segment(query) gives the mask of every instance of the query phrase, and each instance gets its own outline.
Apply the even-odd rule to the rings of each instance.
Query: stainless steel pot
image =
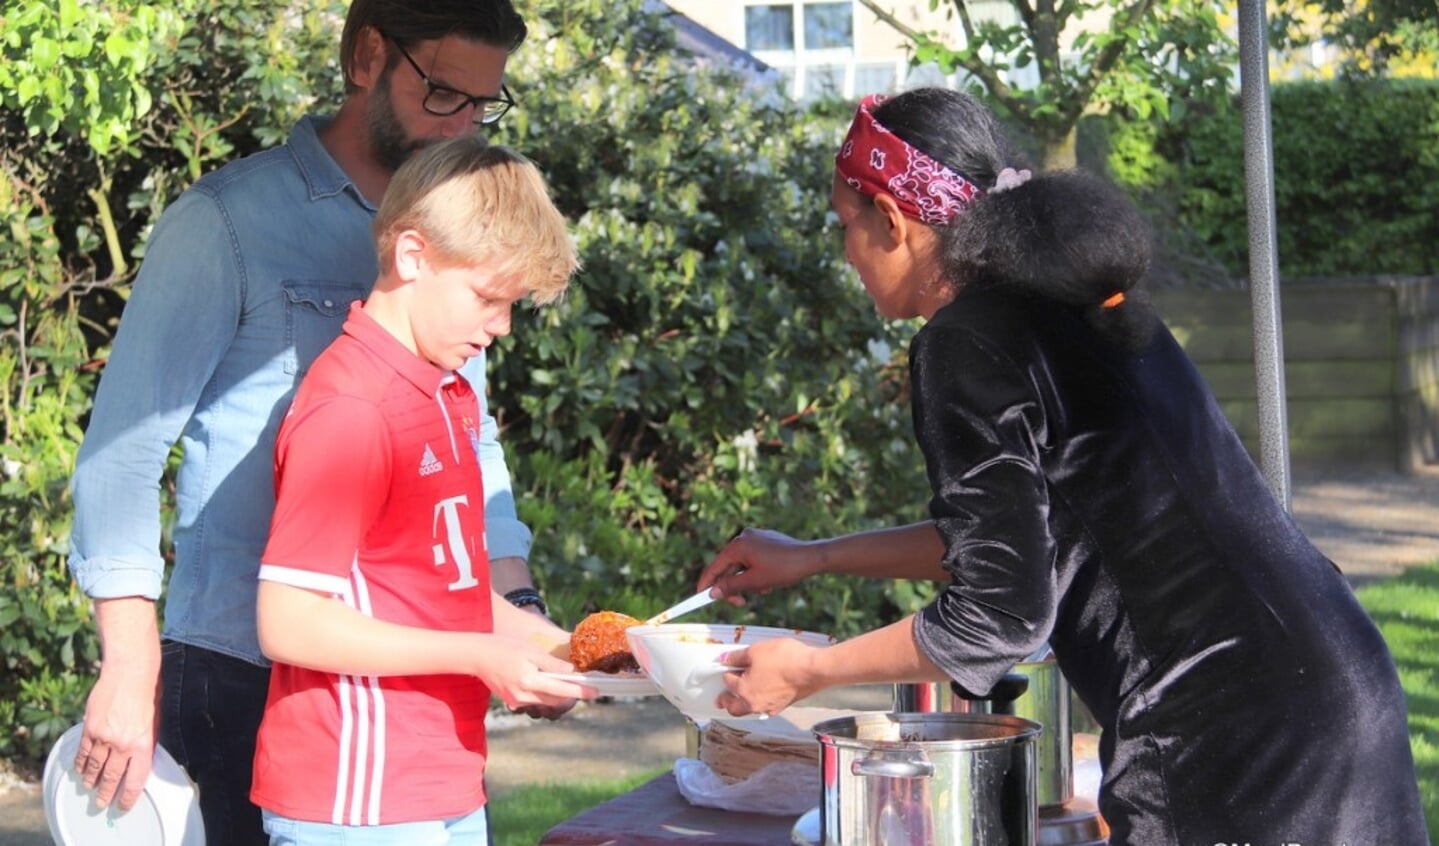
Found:
[[[1040,732],[1040,725],[1014,716],[942,713],[871,713],[821,722],[812,728],[821,746],[822,797],[820,842],[825,846],[1035,846],[1038,828],[1035,741]]]
[[[1062,805],[1073,797],[1073,736],[1070,686],[1060,671],[1053,654],[1039,660],[1029,660],[1016,665],[1013,671],[1026,677],[1028,681],[1027,691],[1014,699],[1012,709],[1004,712],[1040,723],[1045,729],[1037,741],[1039,787],[1038,792],[1039,804],[1043,807]]]
[[[981,714],[990,713],[1016,716],[1041,724],[1043,732],[1036,742],[1038,758],[1038,802],[1042,808],[1063,805],[1073,797],[1073,737],[1070,686],[1061,673],[1051,652],[1047,649],[1014,667],[984,699],[967,699],[949,682],[896,684],[895,689],[895,712],[940,712]]]

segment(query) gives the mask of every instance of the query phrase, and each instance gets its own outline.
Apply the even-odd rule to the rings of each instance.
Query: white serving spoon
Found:
[[[703,607],[714,601],[717,597],[711,594],[716,589],[712,588],[701,591],[661,612],[645,621],[644,625],[657,625],[665,623],[682,615]]]

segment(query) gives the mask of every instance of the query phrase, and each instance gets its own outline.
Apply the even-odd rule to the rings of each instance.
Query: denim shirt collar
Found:
[[[306,185],[309,199],[313,201],[337,195],[348,191],[367,209],[373,213],[377,207],[367,200],[323,145],[318,136],[333,118],[317,115],[307,115],[294,125],[288,139],[288,148]]]

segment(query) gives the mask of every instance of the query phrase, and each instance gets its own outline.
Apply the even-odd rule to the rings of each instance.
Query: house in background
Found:
[[[673,4],[655,0],[647,0],[644,7],[649,11],[665,15],[675,29],[677,46],[693,58],[704,61],[721,63],[752,74],[764,75],[774,70],[731,40],[721,36],[700,23]]]
[[[710,33],[730,43],[781,74],[793,99],[804,101],[828,94],[851,99],[873,92],[892,92],[924,85],[957,86],[957,74],[945,75],[936,65],[910,66],[910,43],[904,35],[856,0],[666,0],[667,5]],[[948,13],[948,2],[931,11],[929,0],[880,0],[880,4],[906,27],[916,31],[940,33],[948,44],[961,45],[965,39],[958,20]],[[969,0],[971,15],[977,20],[988,20],[1005,25],[1018,23],[1017,13],[1010,0]],[[1037,83],[1037,70],[1032,66],[1003,73],[1009,83],[1022,87]]]
[[[782,3],[771,0],[665,0],[670,7],[774,69],[784,78],[793,99],[804,101],[829,93],[851,98],[871,92],[897,90],[910,76],[906,38],[854,0],[794,0]],[[942,9],[931,13],[927,0],[897,0],[895,15],[917,29],[932,30],[950,27]],[[933,82],[943,82],[943,76],[935,68]]]

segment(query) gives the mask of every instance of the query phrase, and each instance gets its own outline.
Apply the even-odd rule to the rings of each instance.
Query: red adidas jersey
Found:
[[[340,337],[312,364],[280,429],[276,449],[277,500],[270,537],[261,560],[260,578],[332,594],[368,616],[401,624],[453,631],[493,631],[488,559],[484,546],[483,495],[476,451],[479,414],[477,398],[464,378],[439,369],[410,352],[355,304]],[[461,675],[370,677],[324,673],[276,663],[254,759],[253,802],[288,818],[345,825],[370,825],[448,818],[473,812],[485,802],[482,780],[486,753],[484,720],[491,693],[478,678]]]

